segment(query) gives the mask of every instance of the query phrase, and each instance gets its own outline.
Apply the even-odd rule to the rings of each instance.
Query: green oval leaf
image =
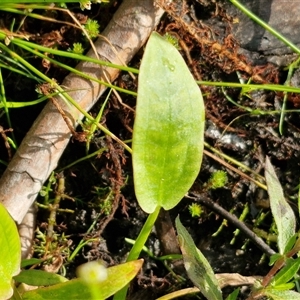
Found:
[[[18,274],[20,270],[21,256],[21,249],[20,240],[16,224],[3,205],[0,202],[0,233],[1,231],[0,240],[0,299],[7,299],[11,297],[13,293],[12,284],[12,277]]]
[[[87,300],[92,299],[91,292],[88,285],[81,279],[74,279],[69,281],[51,286],[30,291],[26,292],[22,295],[22,300],[35,300],[58,299],[73,299],[71,300],[80,299],[85,299]],[[101,299],[105,299],[113,295],[131,281],[135,277],[137,273],[140,269],[143,263],[143,259],[141,259],[118,265],[107,269],[107,279],[97,284],[98,289],[101,293],[102,297]]]
[[[133,133],[132,153],[135,191],[140,207],[148,213],[152,213],[156,207],[160,206],[167,210],[173,208],[183,197],[193,183],[200,169],[202,159],[204,131],[204,104],[200,90],[179,52],[176,48],[156,33],[152,33],[145,50],[140,69],[136,114]]]
[[[290,239],[294,236],[295,232],[296,222],[295,216],[292,209],[288,203],[285,199],[281,185],[278,179],[274,169],[268,157],[266,157],[265,168],[265,175],[270,201],[270,205],[273,216],[277,227],[278,233],[278,238],[277,242],[280,254],[284,254],[286,252],[286,248]]]
[[[14,277],[15,281],[22,283],[25,283],[29,285],[36,286],[47,286],[54,285],[59,283],[68,281],[66,278],[60,275],[40,270],[36,270],[32,269],[33,270],[25,270],[21,271],[18,275]]]

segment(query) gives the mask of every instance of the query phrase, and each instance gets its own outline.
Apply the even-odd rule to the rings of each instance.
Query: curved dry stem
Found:
[[[37,196],[42,186],[52,171],[56,168],[58,161],[66,147],[71,136],[70,131],[62,117],[53,104],[49,102],[36,120],[24,139],[21,145],[0,180],[0,187],[1,193],[0,200],[6,207],[16,222],[20,223],[29,208]],[[99,39],[94,43],[99,59],[117,64],[122,63],[128,63],[145,42],[163,14],[162,10],[155,7],[152,0],[141,1],[137,0],[126,0],[120,7],[107,27],[102,34],[109,42],[104,39]],[[67,87],[70,96],[87,112],[97,101],[100,96],[107,88],[91,80],[85,79],[75,74],[69,74],[63,82],[63,86]],[[76,69],[94,78],[112,82],[119,75],[119,70],[102,66],[89,62],[80,62]],[[67,105],[59,96],[55,98],[67,116],[71,116],[76,124],[84,117],[75,109]],[[94,50],[89,50],[88,56],[95,57]],[[118,50],[116,54],[113,49]]]

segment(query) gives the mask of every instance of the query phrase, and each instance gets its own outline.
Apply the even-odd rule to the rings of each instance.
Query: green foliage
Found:
[[[109,0],[91,0],[93,1],[87,0],[81,0],[80,1],[79,0],[80,4],[82,10],[86,9],[89,10],[91,9],[91,4],[94,3],[100,3],[104,2],[105,3],[109,2]],[[73,2],[77,2],[79,1],[75,1]]]
[[[51,286],[41,288],[23,293],[22,296],[23,300],[33,300],[56,299],[94,299],[91,295],[91,290],[89,285],[90,281],[86,282],[86,280],[78,279],[74,279],[69,281]],[[104,280],[100,280],[97,284],[97,289],[101,296],[102,297],[97,299],[105,299],[116,293],[120,289],[134,278],[144,262],[142,260],[138,260],[112,267],[107,269],[107,278]]]
[[[207,299],[212,300],[222,300],[222,293],[218,285],[218,281],[215,276],[213,271],[208,261],[201,252],[195,245],[191,237],[187,231],[183,226],[180,221],[179,216],[176,219],[176,227],[178,235],[179,244],[183,255],[184,265],[188,275],[194,284]]]
[[[273,216],[277,226],[278,234],[278,238],[277,242],[280,253],[273,255],[270,260],[273,267],[260,283],[257,281],[249,298],[254,299],[259,299],[264,296],[275,300],[296,299],[300,299],[300,294],[292,290],[294,288],[295,277],[300,269],[300,258],[295,259],[292,257],[300,251],[300,241],[299,237],[295,232],[295,217],[291,208],[284,198],[281,186],[274,169],[267,156],[265,167],[265,173]],[[183,256],[184,264],[189,277],[204,295],[208,299],[222,299],[216,278],[207,260],[197,248],[186,230],[181,224],[179,218],[176,218],[176,226],[180,246]],[[238,293],[238,289],[226,298],[232,300],[237,299]]]
[[[159,205],[167,210],[173,208],[182,198],[191,186],[199,172],[202,159],[204,131],[204,105],[201,93],[191,74],[179,52],[175,48],[156,33],[153,33],[147,44],[140,68],[136,116],[134,125],[132,147],[133,152],[132,157],[133,161],[134,183],[136,195],[141,208],[148,213],[152,213]]]
[[[103,270],[103,266],[96,262],[88,264],[88,267],[83,266],[79,272],[80,276],[85,280],[80,279],[68,280],[62,276],[38,270],[24,270],[19,275],[21,259],[21,247],[18,232],[15,223],[1,203],[0,206],[0,230],[1,234],[0,245],[0,273],[1,277],[0,290],[0,299],[9,299],[13,294],[13,281],[36,286],[48,286],[39,288],[33,291],[23,292],[22,299],[72,299],[100,299],[94,295],[101,295],[101,299],[107,298],[114,294],[134,278],[143,264],[143,260],[134,261]],[[41,260],[33,260],[29,263],[39,263]],[[28,265],[29,261],[23,265]]]
[[[286,253],[286,247],[290,239],[294,236],[295,232],[296,222],[295,216],[292,209],[289,205],[285,199],[282,188],[279,181],[277,177],[274,169],[270,162],[269,158],[267,156],[266,160],[265,171],[265,175],[270,201],[271,210],[277,227],[278,233],[278,246],[280,254]]]
[[[21,252],[21,246],[18,231],[15,223],[1,202],[0,205],[0,264],[0,299],[6,299],[11,297],[13,293],[13,289],[12,284],[13,282],[12,277],[16,275],[20,272]]]
[[[72,50],[71,48],[67,51],[70,51],[77,54],[83,54],[84,50],[84,49],[81,43],[74,43],[73,46]]]
[[[170,209],[176,205],[188,190],[199,172],[203,151],[204,107],[201,93],[178,51],[178,40],[170,35],[165,36],[166,41],[154,33],[150,38],[141,64],[136,115],[133,140],[133,162],[135,187],[138,200],[142,208],[147,212],[151,213],[135,245],[143,245],[156,219],[160,206]],[[14,277],[20,270],[20,246],[15,224],[0,204],[1,235],[0,244],[0,299],[12,296],[12,277],[17,281],[37,285],[49,285],[34,291],[26,292],[22,295],[22,299],[62,299],[95,298],[98,292],[103,299],[114,294],[134,277],[142,265],[142,261],[134,261],[105,270],[98,262],[81,271],[81,277],[89,280],[76,279],[68,281],[62,276],[34,270],[27,270]],[[294,278],[299,269],[300,260],[291,258],[300,251],[299,240],[295,234],[295,217],[284,197],[282,189],[268,157],[266,163],[266,178],[272,211],[278,231],[278,248],[280,253],[272,257],[273,268],[253,292],[253,298],[264,296],[274,299],[300,299],[300,294],[290,290],[294,285]],[[208,299],[221,299],[221,292],[214,274],[207,260],[197,248],[186,230],[177,217],[176,224],[180,245],[188,275],[194,283]],[[227,182],[227,174],[223,170],[213,174],[209,182],[210,189],[222,188]],[[39,55],[44,52],[60,55],[66,55],[59,51],[45,51],[37,45],[31,48],[28,42],[23,43],[16,37],[9,42],[15,46],[25,46],[32,50],[32,54]],[[90,38],[98,37],[99,32],[99,23],[89,19],[85,26]],[[195,203],[189,207],[192,217],[201,215],[201,206]],[[32,67],[30,71],[33,79],[51,81]],[[82,53],[82,44],[73,44],[73,51],[70,55]],[[296,88],[269,86],[265,88],[299,92]],[[8,102],[6,108],[17,107],[24,104]],[[238,290],[235,290],[227,299],[233,300],[237,298]],[[90,8],[90,1],[80,1],[83,8]],[[51,189],[50,184],[43,192],[46,199]],[[136,247],[129,258],[140,255]],[[24,62],[18,56],[13,57],[21,66]],[[57,1],[49,0],[36,0],[35,2],[51,3]],[[0,51],[10,53],[3,43]],[[6,39],[7,35],[1,32],[1,40]],[[2,4],[13,1],[2,0]],[[242,85],[250,90],[252,86]],[[81,56],[71,56],[77,60]],[[18,3],[23,3],[28,1],[19,0]],[[64,2],[79,2],[66,0]],[[104,276],[98,278],[99,273]]]
[[[92,193],[95,193],[97,197],[97,202],[99,202],[99,206],[100,208],[101,214],[108,215],[111,213],[112,208],[113,204],[114,196],[112,189],[108,187],[103,188],[101,187],[95,187],[95,191]]]
[[[87,0],[33,0],[35,1],[29,0],[1,0],[1,3],[19,3],[17,4],[24,3],[33,3],[31,2],[38,3],[43,3],[41,4],[50,3],[58,3],[63,7],[65,3],[80,3],[81,10],[82,9],[91,9],[91,4],[94,3],[100,3],[104,2],[105,3],[109,2],[109,0],[91,0],[93,1]]]
[[[238,296],[239,292],[239,288],[237,289],[236,289],[225,299],[228,300],[236,300]]]
[[[270,284],[273,286],[279,286],[288,283],[294,276],[298,271],[300,267],[300,258],[295,259],[289,258],[285,261],[285,266],[279,271],[271,281]],[[293,286],[290,288],[293,288],[294,284]]]
[[[179,42],[177,38],[174,35],[167,33],[163,36],[164,39],[170,43],[178,50],[180,50]]]
[[[200,217],[201,213],[202,215],[203,210],[201,206],[202,205],[200,205],[196,203],[191,203],[193,204],[189,205],[189,211],[192,217]]]
[[[228,181],[227,172],[220,170],[215,172],[214,172],[209,180],[208,185],[208,187],[212,189],[216,189],[224,187]]]
[[[96,38],[99,34],[99,30],[100,26],[97,20],[90,19],[89,18],[84,26],[84,27],[88,34],[90,38]]]
[[[264,295],[265,296],[270,298],[274,300],[300,300],[300,295],[298,292],[289,290],[285,290],[271,289],[266,289]]]
[[[132,154],[135,192],[140,206],[146,212],[150,214],[128,256],[129,261],[138,257],[152,229],[161,207],[168,210],[176,206],[190,188],[199,172],[203,154],[204,124],[204,105],[201,92],[180,54],[174,46],[154,32],[150,37],[145,50],[140,69],[136,113],[133,132],[132,149]],[[114,296],[114,300],[126,298],[127,288]]]
[[[14,277],[15,282],[20,282],[25,283],[29,285],[36,286],[47,286],[54,285],[60,283],[65,282],[68,280],[66,278],[57,274],[43,271],[42,270],[28,269],[30,270],[25,270],[21,271],[18,275]]]
[[[85,2],[89,2],[91,1],[81,0],[52,0],[33,0],[1,0],[1,4],[4,3],[10,3],[10,4],[14,3],[18,4],[23,3],[33,3],[31,2],[38,3],[44,3],[42,4],[49,3],[76,3]]]

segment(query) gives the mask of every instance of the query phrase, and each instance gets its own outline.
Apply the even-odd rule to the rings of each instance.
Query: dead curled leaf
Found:
[[[255,281],[262,279],[262,276],[243,276],[237,273],[222,273],[218,274],[215,274],[216,277],[218,281],[220,288],[223,288],[227,286],[237,286],[248,285],[252,285],[256,282]]]
[[[260,280],[264,277],[260,276],[243,276],[237,273],[222,273],[218,274],[215,274],[219,284],[219,286],[221,289],[227,286],[232,286],[234,287],[239,286],[252,285],[258,280]],[[174,299],[178,297],[196,293],[201,291],[196,287],[192,287],[194,288],[188,288],[176,291],[163,296],[155,300],[165,300]]]

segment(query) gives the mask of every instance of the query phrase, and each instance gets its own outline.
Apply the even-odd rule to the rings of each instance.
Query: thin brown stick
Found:
[[[49,101],[29,131],[0,180],[0,200],[6,207],[15,220],[20,223],[29,208],[37,196],[44,183],[55,168],[70,139],[70,130],[51,100]],[[152,0],[124,0],[111,21],[102,34],[110,43],[100,38],[94,43],[99,59],[120,65],[120,61],[127,64],[146,41],[158,22],[163,13],[162,9],[155,7]],[[94,105],[107,88],[92,80],[87,79],[75,74],[70,74],[65,79],[62,84],[81,108],[87,111]],[[78,70],[93,78],[111,82],[115,80],[119,73],[118,69],[102,66],[89,62],[80,62],[77,67]],[[59,96],[54,96],[55,100],[67,116],[72,116],[77,124],[83,117],[76,109],[67,105]],[[95,58],[94,50],[90,50],[86,55]],[[117,49],[117,56],[113,49]]]
[[[5,146],[7,150],[8,155],[8,159],[10,162],[12,155],[12,153],[10,145],[8,141],[8,139],[6,133],[6,132],[10,132],[14,130],[10,129],[5,129],[5,131],[1,125],[0,128],[0,134],[4,142]]]
[[[265,253],[269,256],[270,256],[276,253],[273,249],[272,249],[259,237],[242,222],[234,215],[229,213],[223,208],[219,205],[204,195],[201,194],[191,193],[194,197],[190,197],[194,200],[208,207],[226,219],[239,229],[246,235]]]
[[[231,165],[224,160],[220,158],[206,150],[203,150],[203,153],[208,156],[212,158],[227,168],[238,174],[242,177],[249,180],[250,181],[260,187],[266,190],[267,190],[266,186],[260,182],[254,179],[240,170]]]

